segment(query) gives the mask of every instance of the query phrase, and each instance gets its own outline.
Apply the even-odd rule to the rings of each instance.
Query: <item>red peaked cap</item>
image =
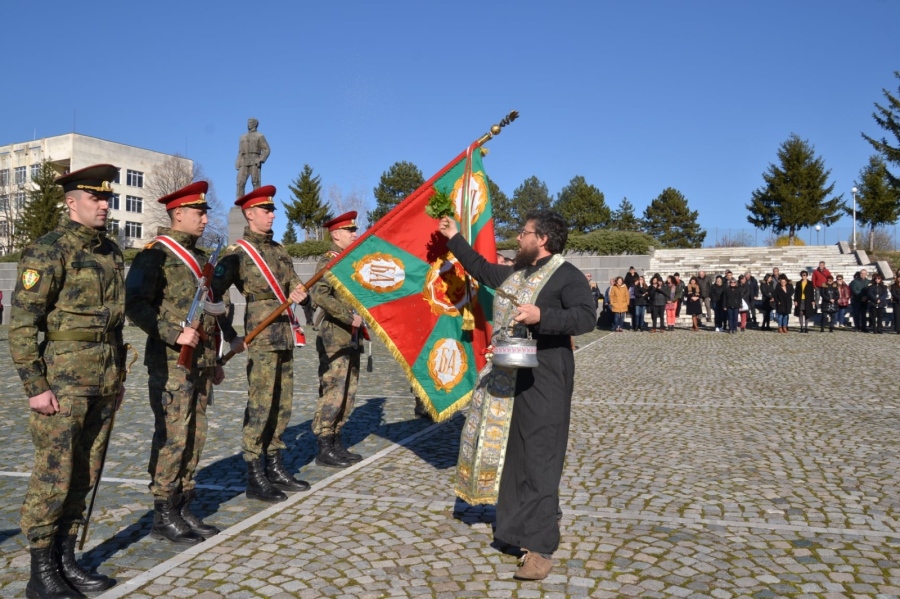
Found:
[[[270,184],[256,189],[236,200],[234,204],[244,210],[259,206],[271,207],[274,210],[276,206],[272,197],[276,194],[276,188]]]
[[[354,229],[358,228],[356,221],[357,213],[356,211],[350,211],[339,216],[323,224],[323,227],[328,229],[330,232],[338,229]]]
[[[208,209],[209,207],[206,201],[206,193],[208,189],[208,183],[205,181],[197,181],[177,191],[160,198],[158,202],[165,205],[166,211],[185,206],[200,209]]]

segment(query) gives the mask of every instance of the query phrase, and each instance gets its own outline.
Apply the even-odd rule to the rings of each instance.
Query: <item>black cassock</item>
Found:
[[[532,327],[532,334],[537,340],[539,367],[518,369],[509,438],[499,489],[495,538],[511,545],[548,555],[558,549],[560,534],[556,519],[559,504],[558,491],[566,454],[574,378],[574,361],[571,336],[590,332],[595,327],[595,304],[586,276],[569,263],[563,263],[551,276],[539,293],[535,305],[540,308],[541,321]],[[468,273],[485,286],[497,289],[514,271],[514,267],[491,263],[472,249],[461,235],[456,235],[447,243],[450,249]],[[549,257],[539,260],[537,265],[526,267],[530,275],[548,261]],[[494,322],[495,328],[509,324]]]

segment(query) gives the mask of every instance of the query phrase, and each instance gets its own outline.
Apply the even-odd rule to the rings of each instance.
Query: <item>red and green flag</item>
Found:
[[[478,252],[492,259],[496,254],[491,204],[478,141],[466,150],[377,222],[330,264],[330,269],[324,275],[343,298],[354,306],[403,368],[415,393],[435,420],[442,421],[464,407],[470,399],[479,371],[486,363],[484,351],[490,343],[493,291],[479,285],[468,276],[447,248],[446,238],[438,232],[438,220],[425,214],[429,199],[437,193],[447,194],[453,203],[461,232]]]

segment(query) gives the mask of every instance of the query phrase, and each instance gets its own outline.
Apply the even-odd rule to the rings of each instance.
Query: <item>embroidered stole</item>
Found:
[[[455,494],[471,505],[496,503],[509,435],[515,389],[517,369],[492,365],[490,361],[481,371],[468,408],[468,414],[461,436],[455,486]],[[493,340],[507,335],[507,328],[504,323],[512,323],[516,308],[512,299],[519,305],[533,303],[550,277],[564,261],[561,255],[555,253],[545,265],[526,278],[524,269],[516,272],[507,278],[495,294],[493,306],[494,326]],[[525,326],[516,324],[516,336],[525,336]]]
[[[251,243],[243,239],[239,239],[236,243],[245,251],[260,271],[276,297],[282,304],[286,303],[288,299],[265,260]],[[286,311],[290,321],[295,347],[305,347],[305,334],[298,321],[291,307]]]

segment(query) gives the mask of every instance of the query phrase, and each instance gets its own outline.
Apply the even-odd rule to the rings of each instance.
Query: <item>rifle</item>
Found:
[[[218,315],[224,314],[224,307],[218,304],[207,306],[210,280],[212,280],[213,272],[218,261],[218,256],[224,245],[224,240],[220,239],[217,246],[204,267],[198,282],[195,294],[187,316],[182,326],[186,328],[192,328],[198,331],[201,341],[205,341],[207,337],[200,327],[201,317],[204,311],[211,314]],[[189,372],[192,365],[194,348],[189,345],[182,345],[177,363],[178,368],[185,372]]]
[[[109,430],[106,441],[101,452],[100,465],[97,479],[92,491],[91,499],[88,507],[79,545],[79,550],[83,550],[84,548],[92,512],[101,478],[103,473],[107,452],[115,421],[116,412],[120,406],[116,406],[110,419]],[[122,348],[126,353],[131,352],[133,356],[125,368],[120,371],[118,379],[120,386],[124,384],[127,374],[130,373],[131,368],[138,357],[138,351],[131,345],[126,343]]]

